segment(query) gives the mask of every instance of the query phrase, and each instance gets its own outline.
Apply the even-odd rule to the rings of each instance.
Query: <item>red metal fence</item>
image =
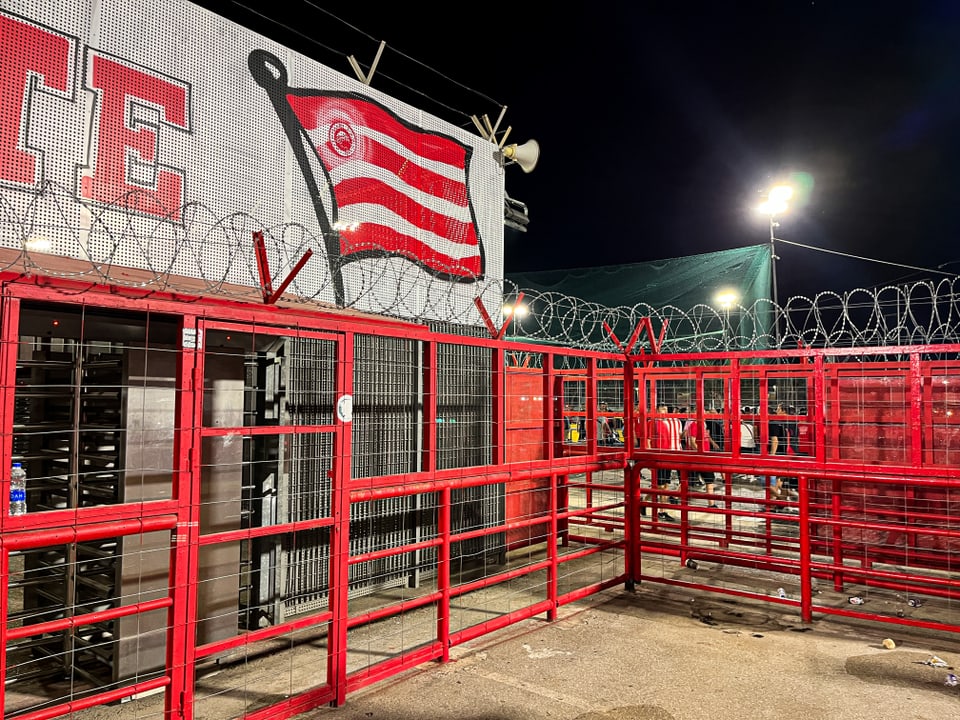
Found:
[[[350,692],[426,661],[447,659],[452,647],[537,614],[553,618],[557,607],[625,581],[623,453],[565,452],[558,431],[563,419],[553,396],[564,367],[589,368],[605,355],[433,332],[423,326],[345,312],[241,304],[122,291],[59,280],[9,277],[4,289],[0,354],[2,465],[20,462],[27,471],[27,514],[14,516],[4,502],[0,562],[4,717],[52,718],[112,704],[117,717],[287,717],[319,705],[344,702]],[[603,514],[616,518],[616,533],[592,525]],[[587,477],[593,506],[583,503]],[[8,477],[0,488],[9,497]]]
[[[638,549],[630,574],[636,579],[671,583],[798,606],[805,621],[817,614],[833,614],[955,631],[958,594],[955,553],[960,539],[960,476],[955,463],[960,444],[960,365],[957,345],[861,350],[804,350],[733,355],[650,357],[637,366],[639,436],[632,473],[637,483],[642,467],[673,469],[677,479],[655,494],[641,490],[643,503],[633,509]],[[720,437],[721,448],[710,452],[646,450],[646,437],[664,416],[704,423]],[[784,438],[791,433],[799,439],[784,453]],[[783,487],[778,495],[772,488],[776,477]],[[712,495],[699,481],[714,483]],[[780,453],[771,450],[778,434]]]
[[[593,352],[434,332],[420,325],[316,308],[263,306],[134,293],[57,281],[9,277],[4,288],[0,334],[0,467],[20,461],[28,472],[26,515],[1,514],[0,567],[5,717],[52,718],[114,703],[117,717],[287,717],[319,705],[343,703],[351,692],[429,660],[447,660],[451,648],[526,618],[555,616],[557,607],[617,585],[653,580],[796,605],[805,619],[833,612],[949,630],[957,589],[951,554],[957,542],[955,449],[957,347],[666,356]],[[710,451],[647,449],[650,427],[665,417],[704,423],[718,445]],[[771,453],[771,425],[795,429],[796,455]],[[760,476],[787,478],[782,496],[773,496]],[[671,470],[668,485],[650,487],[660,468]],[[752,424],[754,451],[740,444]],[[788,408],[786,416],[771,417],[777,403]]]

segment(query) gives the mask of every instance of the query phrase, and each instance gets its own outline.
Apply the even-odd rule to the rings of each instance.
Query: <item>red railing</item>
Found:
[[[0,577],[5,713],[7,717],[52,718],[123,699],[178,717],[288,717],[318,705],[344,703],[349,693],[427,661],[449,659],[450,648],[539,614],[553,620],[559,607],[616,585],[661,582],[796,607],[805,621],[827,613],[953,631],[958,588],[952,558],[960,540],[957,455],[960,450],[960,347],[633,356],[636,335],[613,354],[441,334],[410,324],[287,308],[195,303],[159,296],[137,299],[136,311],[179,318],[181,335],[219,339],[174,347],[176,371],[169,381],[172,423],[167,495],[158,499],[1,516]],[[376,443],[358,446],[352,421],[331,417],[281,425],[280,416],[254,426],[212,418],[209,399],[221,377],[206,371],[221,360],[245,386],[235,338],[249,336],[252,359],[285,338],[329,344],[328,365],[315,364],[335,403],[355,394],[359,369],[378,360],[355,355],[366,334],[416,342],[416,441],[402,450],[417,470],[353,477],[355,454],[381,452]],[[73,586],[92,561],[76,555],[85,540],[113,538],[126,549],[122,561],[135,565],[154,552],[164,556],[154,581],[116,592],[109,607],[79,605],[61,616],[46,616],[39,601],[12,609],[11,588],[29,588],[36,567],[10,567],[24,553],[58,547],[70,563],[64,582]],[[36,660],[17,644],[36,637],[60,661],[90,639],[81,629],[111,623],[124,633],[102,637],[93,652],[155,642],[164,658],[145,673],[98,683],[64,665],[71,689],[51,696],[24,679]],[[4,391],[2,464],[12,461],[17,400],[23,392],[15,374],[26,345],[18,320],[21,300],[130,311],[109,289],[91,290],[75,301],[51,288],[13,284],[4,298],[0,374]],[[484,388],[471,402],[487,437],[469,437],[486,459],[469,465],[441,453],[458,394],[448,389],[451,373],[478,373],[477,365],[441,369],[452,347],[480,350]],[[290,471],[277,458],[307,436],[320,447],[301,464],[330,495],[319,509],[270,515],[274,477]],[[646,448],[652,422],[665,417],[703,423],[722,442],[711,452]],[[788,426],[796,430],[797,455],[771,453],[772,438]],[[798,495],[774,495],[760,477],[786,477]],[[659,467],[676,472],[673,485],[650,487]],[[296,498],[307,509],[321,490],[306,488]],[[224,486],[232,462],[246,485]],[[713,495],[691,481],[699,474],[714,482]],[[264,514],[258,524],[240,518],[251,506]],[[226,447],[240,460],[222,460],[212,449]],[[756,449],[740,446],[751,423]]]

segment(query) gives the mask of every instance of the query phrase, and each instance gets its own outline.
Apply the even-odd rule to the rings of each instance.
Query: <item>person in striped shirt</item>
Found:
[[[647,437],[647,450],[681,451],[682,421],[676,417],[667,417],[669,410],[666,404],[661,403],[657,407],[657,417],[652,418],[650,431]],[[670,485],[672,469],[663,467],[658,467],[656,482],[658,489]],[[677,522],[664,508],[658,512],[658,518],[663,521],[672,522]],[[656,501],[663,502],[663,496],[659,496]]]

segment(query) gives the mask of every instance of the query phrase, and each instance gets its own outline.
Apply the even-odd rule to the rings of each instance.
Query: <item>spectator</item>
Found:
[[[597,421],[598,431],[598,444],[604,446],[610,446],[622,444],[619,440],[610,419],[607,415],[608,411],[608,407],[606,403],[600,403]]]
[[[656,408],[658,416],[651,420],[650,432],[647,438],[647,449],[663,451],[681,451],[682,421],[676,417],[668,417],[668,406],[661,403]],[[658,489],[670,485],[672,469],[661,466],[657,468],[657,477],[656,482]],[[663,521],[672,522],[677,521],[663,509],[658,512],[658,518]],[[663,500],[663,496],[657,496],[656,501],[659,505]]]
[[[684,438],[687,448],[696,452],[708,452],[721,449],[709,433],[706,422],[694,419],[688,422],[684,431]],[[705,490],[708,495],[707,508],[716,508],[716,502],[712,496],[715,488],[715,480],[713,472],[697,471],[697,475],[701,484],[705,485]]]
[[[784,419],[783,423],[786,439],[786,447],[785,452],[787,455],[796,456],[801,454],[799,442],[799,426],[796,420],[790,419],[788,420]],[[784,479],[784,486],[792,499],[797,499],[798,481],[796,477],[788,477]],[[786,415],[795,417],[797,413],[796,407],[792,405],[787,405],[784,410]]]
[[[723,451],[725,444],[724,418],[712,418],[705,421],[710,437],[713,441],[712,446],[716,451]],[[710,413],[722,413],[723,409],[711,408]]]
[[[753,409],[746,406],[741,409],[740,430],[740,450],[741,456],[745,455],[756,454],[758,450],[755,425],[745,416],[753,414]],[[749,482],[754,482],[756,479],[754,475],[745,473],[742,477]]]
[[[752,414],[753,409],[749,407],[743,407],[741,411],[740,430],[740,448],[741,454],[754,454],[758,452],[756,435],[754,423],[744,416]]]
[[[778,402],[775,408],[774,415],[769,422],[769,455],[774,456],[787,456],[790,440],[790,434],[791,421],[786,420],[787,412],[784,406]],[[784,487],[783,478],[775,476],[770,476],[770,494],[777,499],[787,498],[791,500],[798,500],[797,493]],[[782,511],[786,509],[779,506],[772,508],[774,512]]]

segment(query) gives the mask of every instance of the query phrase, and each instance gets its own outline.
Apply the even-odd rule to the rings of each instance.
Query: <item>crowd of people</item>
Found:
[[[645,438],[646,449],[667,452],[722,452],[726,449],[727,435],[721,409],[710,407],[709,417],[698,420],[688,407],[659,403],[644,433],[639,425],[635,429],[635,438]],[[763,454],[774,456],[801,455],[796,407],[776,402],[769,409],[766,433],[762,432],[751,419],[759,415],[759,407],[742,407],[739,431],[740,455]],[[798,501],[797,479],[791,477],[746,475],[742,478],[749,482],[762,482],[769,490],[770,498],[777,501],[769,509],[773,512],[795,512],[792,502]],[[606,402],[600,402],[596,416],[596,438],[599,446],[624,447],[624,430],[622,414],[611,410]],[[715,491],[718,476],[707,468],[682,474],[689,487],[704,493],[708,510],[718,507]],[[568,406],[565,415],[565,436],[568,442],[585,442],[588,434],[584,425],[585,417]],[[680,502],[676,495],[654,494],[659,519],[666,522],[676,522],[667,507]],[[668,467],[657,467],[650,484],[657,489],[668,488],[672,483],[675,470]]]
[[[646,433],[637,432],[636,437],[646,437],[646,450],[678,452],[685,450],[700,452],[724,451],[725,447],[724,420],[717,418],[699,420],[690,417],[688,408],[670,406],[661,402],[656,409],[656,415],[650,420]],[[766,435],[767,453],[772,456],[801,454],[798,423],[791,416],[798,415],[794,406],[778,403],[771,407]],[[795,512],[788,502],[798,500],[796,479],[772,475],[760,478],[770,489],[770,497],[786,503],[777,503],[769,509],[774,512]],[[739,439],[741,454],[760,454],[762,446],[762,435],[748,416],[757,414],[756,408],[744,407],[741,412]],[[705,490],[708,508],[718,507],[714,496],[716,475],[708,469],[687,473],[689,487]],[[673,469],[659,466],[651,483],[662,489],[672,484]],[[675,518],[664,508],[657,513],[660,520],[675,523]],[[664,496],[658,495],[655,501],[658,507],[665,508]],[[679,502],[675,496],[671,496],[669,501],[675,504]],[[720,413],[711,408],[712,416]],[[756,476],[746,476],[750,480],[756,480]]]

